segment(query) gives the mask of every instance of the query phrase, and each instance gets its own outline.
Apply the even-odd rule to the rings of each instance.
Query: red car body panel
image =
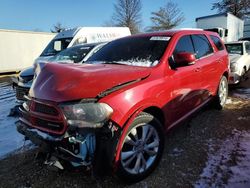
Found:
[[[141,67],[135,67],[129,66],[125,67],[121,65],[115,65],[99,64],[92,65],[86,64],[82,65],[68,64],[58,64],[48,63],[42,68],[43,70],[39,73],[39,77],[35,81],[31,88],[29,95],[32,97],[39,99],[52,101],[57,102],[73,101],[76,100],[90,98],[95,98],[99,94],[104,91],[118,85],[139,79],[146,77],[150,74],[150,69],[145,68]]]

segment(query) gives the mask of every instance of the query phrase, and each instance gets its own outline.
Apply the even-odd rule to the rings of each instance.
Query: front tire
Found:
[[[158,119],[151,115],[147,113],[142,113],[138,116],[137,116],[126,133],[125,132],[125,137],[122,144],[122,148],[120,153],[120,157],[118,165],[118,169],[117,173],[120,178],[125,181],[130,183],[139,181],[143,179],[149,175],[157,166],[160,161],[163,152],[164,146],[164,133],[162,125]]]
[[[226,102],[228,95],[228,81],[226,77],[224,76],[222,76],[218,87],[217,94],[215,97],[215,108],[219,110],[222,110],[226,103]]]

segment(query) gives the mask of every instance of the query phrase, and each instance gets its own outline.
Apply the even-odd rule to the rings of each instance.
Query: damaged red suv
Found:
[[[46,163],[64,169],[67,163],[75,167],[83,166],[90,167],[96,175],[111,172],[128,181],[138,181],[144,178],[152,172],[160,161],[164,147],[164,134],[174,126],[184,121],[192,114],[210,101],[219,109],[223,109],[228,93],[228,55],[222,42],[216,33],[199,30],[175,30],[165,32],[140,34],[119,39],[109,43],[91,57],[85,65],[59,64],[51,64],[41,65],[36,68],[35,79],[26,101],[21,108],[21,117],[17,125],[18,131],[34,143],[40,146],[41,152],[46,153]]]

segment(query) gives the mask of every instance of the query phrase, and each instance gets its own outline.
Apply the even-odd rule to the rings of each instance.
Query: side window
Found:
[[[246,51],[250,56],[250,42],[247,42],[245,43],[246,47]]]
[[[198,35],[193,35],[191,36],[193,41],[196,55],[197,60],[198,59],[202,57],[210,54],[213,53],[213,50],[210,43],[209,42],[206,36],[205,35],[197,34]]]
[[[211,35],[210,36],[215,45],[219,51],[224,50],[224,49],[223,45],[221,41],[218,37]]]
[[[184,36],[180,38],[176,46],[173,54],[178,54],[176,53],[184,52],[195,53],[194,50],[194,49],[190,35],[186,36]]]

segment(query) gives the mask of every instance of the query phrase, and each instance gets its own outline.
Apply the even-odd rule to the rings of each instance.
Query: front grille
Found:
[[[37,118],[35,120],[35,124],[36,126],[44,128],[50,130],[56,131],[60,131],[62,130],[64,125],[62,124],[64,123],[56,122],[55,122],[44,120]]]
[[[30,126],[51,134],[55,134],[60,135],[64,133],[67,125],[62,112],[60,110],[54,103],[40,101],[31,99],[30,101],[30,99],[25,102],[27,106],[20,108],[21,114],[21,121],[22,121]]]
[[[16,88],[16,98],[19,100],[27,100],[23,97],[26,95],[28,95],[29,89],[29,88],[18,86]]]
[[[37,112],[50,115],[57,116],[59,113],[54,107],[50,106],[35,102],[34,105],[34,111]]]

